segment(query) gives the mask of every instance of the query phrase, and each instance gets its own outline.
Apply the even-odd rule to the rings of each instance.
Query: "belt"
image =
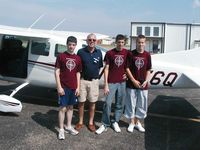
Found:
[[[90,81],[98,79],[98,78],[93,77],[95,78],[93,78],[83,77],[84,80]]]

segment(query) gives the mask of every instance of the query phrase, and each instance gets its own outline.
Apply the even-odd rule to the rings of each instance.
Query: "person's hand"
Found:
[[[80,95],[80,91],[78,87],[75,92],[75,95],[78,96]]]
[[[136,81],[133,81],[134,86],[137,88],[141,88],[141,84],[138,80],[134,80]]]
[[[59,88],[57,89],[58,95],[62,96],[65,95],[64,89],[63,88]]]
[[[146,80],[142,83],[141,88],[145,88],[148,83],[148,81]]]
[[[108,95],[109,93],[109,88],[107,83],[104,87],[104,95]]]
[[[128,79],[126,74],[123,74],[123,79],[126,80]]]

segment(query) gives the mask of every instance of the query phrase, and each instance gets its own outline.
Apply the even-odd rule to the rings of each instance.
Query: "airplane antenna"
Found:
[[[62,24],[66,19],[64,18],[63,20],[58,23],[55,27],[51,29],[51,31],[55,30],[58,26]]]
[[[36,21],[35,21],[30,25],[28,29],[31,29],[42,17],[46,14],[42,14],[41,16],[36,19]]]

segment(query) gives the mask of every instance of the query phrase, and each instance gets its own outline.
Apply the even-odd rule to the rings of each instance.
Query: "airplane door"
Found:
[[[32,83],[30,84],[45,86],[49,87],[53,82],[54,84],[54,65],[55,61],[50,57],[50,47],[53,45],[50,45],[50,43],[48,39],[40,39],[36,38],[38,39],[32,39],[31,42],[28,61],[28,65],[29,81]]]
[[[2,46],[0,56],[0,74],[4,76],[11,77],[22,78],[26,78],[27,76],[27,65],[28,55],[29,39],[26,37],[15,36],[9,35],[3,35],[2,42]]]

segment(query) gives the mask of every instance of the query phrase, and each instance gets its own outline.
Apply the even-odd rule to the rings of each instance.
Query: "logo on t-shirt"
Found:
[[[144,65],[144,58],[138,57],[137,57],[135,63],[135,65],[138,69],[139,71]]]
[[[66,58],[67,60],[66,64],[67,70],[68,68],[70,72],[75,68],[76,64],[74,60],[76,59]]]
[[[114,61],[115,63],[118,67],[122,65],[124,61],[123,56],[124,55],[115,55],[115,60]]]
[[[96,63],[98,63],[100,58],[98,56],[97,58],[93,58],[93,62]]]

